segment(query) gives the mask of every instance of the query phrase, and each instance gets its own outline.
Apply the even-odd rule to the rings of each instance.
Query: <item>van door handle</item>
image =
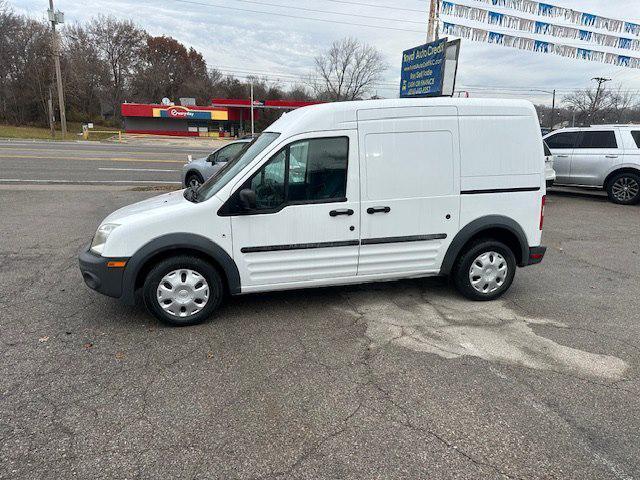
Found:
[[[618,157],[618,155],[607,155],[604,157],[611,159],[619,158]]]
[[[333,210],[329,212],[330,217],[335,217],[341,215],[345,215],[350,216],[354,214],[354,210],[350,209],[344,209],[340,210]]]
[[[382,213],[388,213],[391,211],[390,207],[386,206],[382,207],[370,207],[367,209],[367,213],[369,214]]]
[[[570,156],[568,155],[556,155],[557,158],[567,158]]]

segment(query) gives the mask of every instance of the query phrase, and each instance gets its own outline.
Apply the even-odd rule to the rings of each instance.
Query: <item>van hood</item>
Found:
[[[180,190],[160,195],[120,208],[104,219],[103,223],[119,223],[126,218],[131,217],[154,213],[161,210],[164,212],[170,208],[190,204],[192,203],[184,198],[184,190]]]

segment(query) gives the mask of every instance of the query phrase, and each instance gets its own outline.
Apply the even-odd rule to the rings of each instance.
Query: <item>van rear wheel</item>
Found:
[[[477,301],[487,301],[496,299],[503,295],[510,287],[514,279],[516,267],[516,259],[511,249],[501,242],[491,239],[481,239],[474,242],[462,252],[455,264],[452,273],[452,280],[458,291],[467,298]]]
[[[162,261],[152,268],[145,280],[143,288],[144,303],[148,311],[159,320],[165,323],[176,326],[185,326],[198,324],[208,319],[221,304],[224,294],[222,279],[214,267],[208,263],[196,257],[188,256],[177,256]]]

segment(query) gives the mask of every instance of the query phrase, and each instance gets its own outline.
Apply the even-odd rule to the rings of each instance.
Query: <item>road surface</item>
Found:
[[[170,145],[147,146],[90,142],[4,141],[0,139],[0,184],[99,184],[142,185],[154,184],[165,185],[179,185],[181,168],[187,159],[187,154],[196,158],[207,155],[213,147],[189,147]]]

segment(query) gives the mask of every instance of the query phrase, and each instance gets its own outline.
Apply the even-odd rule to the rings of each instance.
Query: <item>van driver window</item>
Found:
[[[256,193],[256,209],[272,209],[278,207],[284,202],[285,186],[285,176],[286,150],[282,150],[273,158],[252,178],[250,188]]]
[[[348,157],[348,137],[336,137],[304,140],[290,144],[269,160],[250,180],[245,187],[254,191],[256,196],[255,210],[273,210],[285,204],[344,201],[346,196]]]

